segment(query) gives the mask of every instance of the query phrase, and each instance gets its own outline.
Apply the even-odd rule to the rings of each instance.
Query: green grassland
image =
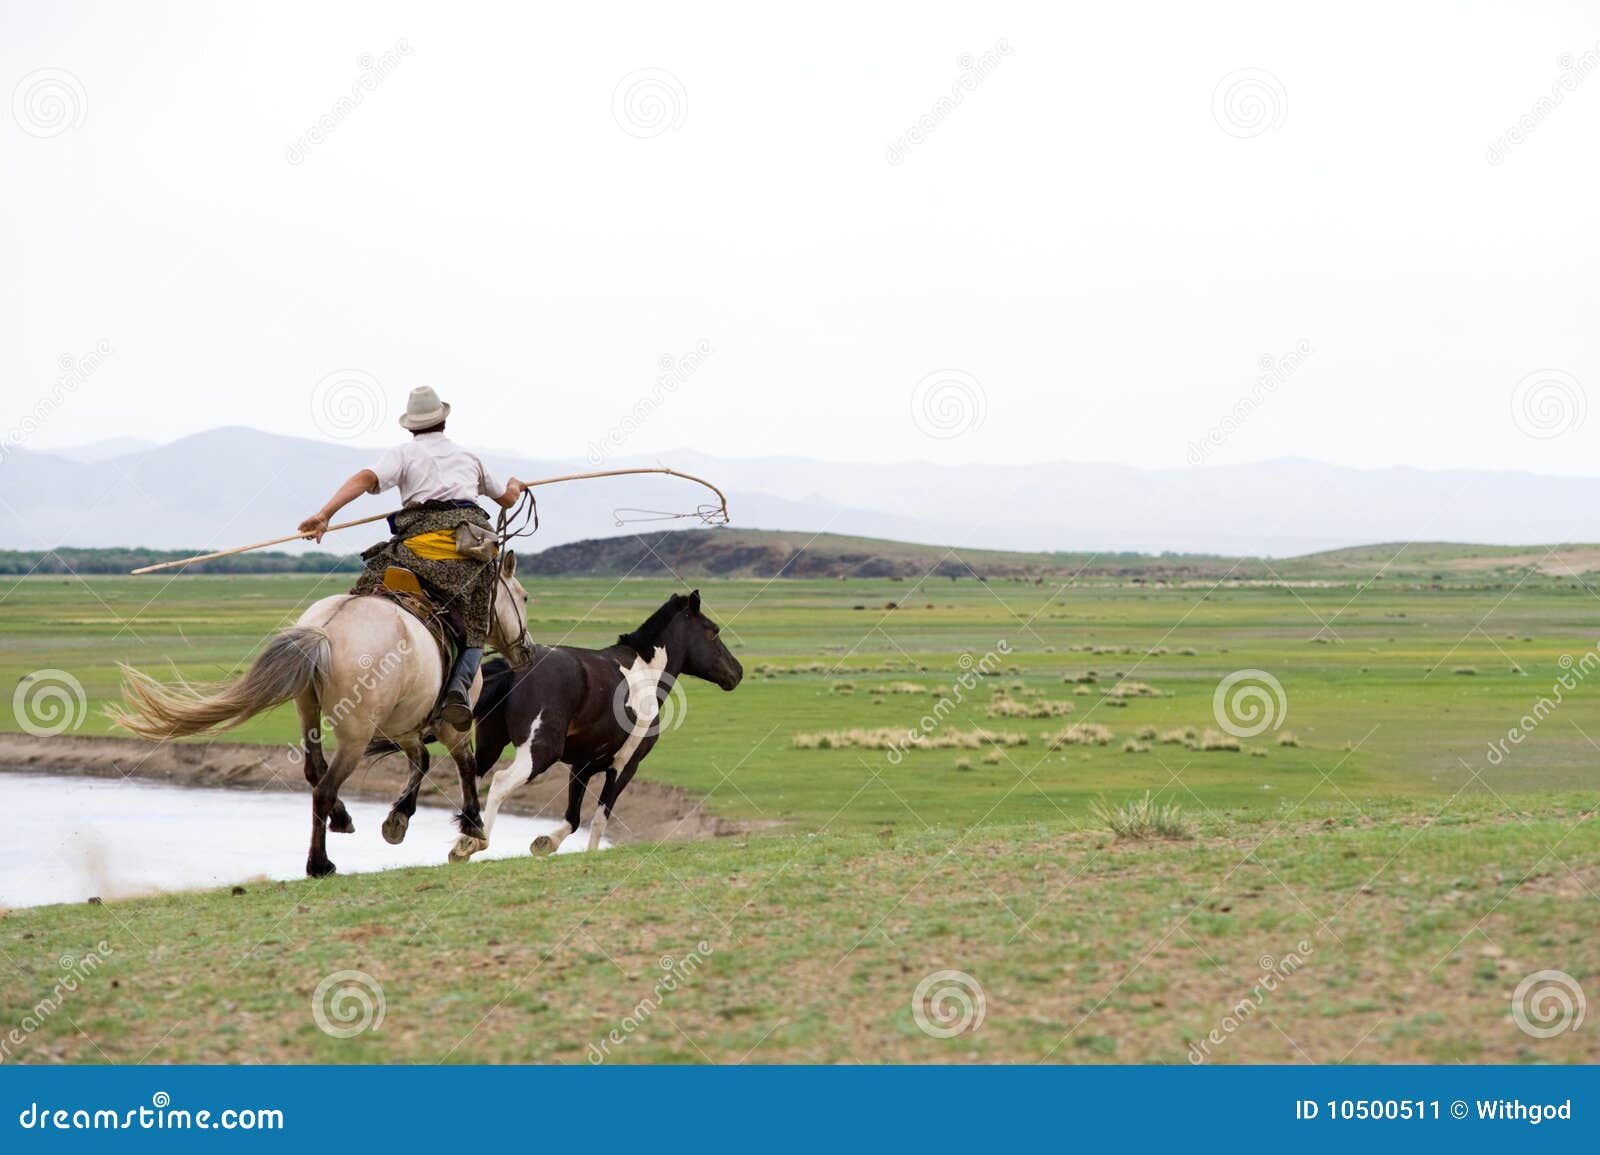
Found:
[[[1150,590],[1126,583],[1048,585],[932,580],[703,583],[707,607],[748,669],[736,695],[686,681],[688,711],[650,759],[646,775],[709,795],[714,809],[731,817],[867,826],[912,820],[901,799],[929,822],[1032,821],[1078,812],[1099,792],[1164,787],[1174,772],[1208,805],[1274,809],[1281,794],[1322,780],[1367,793],[1449,791],[1480,773],[1471,788],[1525,791],[1590,786],[1600,732],[1600,693],[1571,692],[1557,717],[1495,766],[1485,753],[1584,653],[1594,650],[1600,603],[1582,584],[1546,579],[1512,586],[1199,586]],[[255,577],[32,579],[16,583],[0,607],[0,684],[10,688],[40,668],[62,668],[84,684],[90,708],[80,733],[111,733],[99,709],[116,695],[118,660],[203,682],[237,673],[267,633],[291,622],[314,598],[341,589],[343,578]],[[1267,750],[1267,758],[1154,744],[1149,754],[1125,754],[1121,745],[1141,728],[1214,727],[1212,695],[1221,677],[1240,669],[1263,669],[1280,680],[1288,706],[1282,722],[1303,744],[1279,747],[1272,729],[1243,745]],[[548,578],[533,586],[532,628],[541,641],[603,646],[644,618],[676,583]],[[948,726],[1022,732],[1030,741],[987,766],[976,751],[914,751],[893,768],[880,751],[793,749],[794,734],[914,725],[943,698],[953,703]],[[1073,702],[1074,713],[1059,719],[990,718],[987,707],[996,685]],[[1041,736],[1070,722],[1106,724],[1117,737],[1108,745],[1046,751]],[[294,736],[293,710],[282,709],[235,732],[242,741],[280,742]],[[1110,708],[1103,693],[1120,678],[1149,684],[1165,696]],[[1002,659],[978,690],[961,690],[962,660]],[[0,695],[0,728],[16,729],[12,694]],[[926,687],[925,696],[871,692],[905,681]],[[1069,681],[1093,672],[1090,695],[1076,695]]]
[[[1417,563],[1441,572],[1342,573],[1348,558],[1292,584],[1113,579],[700,581],[707,607],[748,672],[735,694],[690,682],[681,726],[665,735],[641,774],[697,792],[713,812],[752,823],[749,835],[710,843],[624,846],[598,856],[488,863],[11,913],[0,924],[0,1007],[14,1021],[51,987],[57,957],[108,941],[111,961],[18,1049],[32,1060],[592,1060],[589,1046],[620,1030],[606,1060],[1182,1061],[1264,974],[1258,960],[1304,949],[1305,965],[1214,1049],[1215,1061],[1597,1060],[1595,1027],[1537,1040],[1511,1022],[1509,993],[1526,972],[1555,968],[1600,992],[1600,947],[1592,936],[1600,877],[1594,806],[1600,691],[1586,682],[1600,604],[1584,580],[1428,555]],[[83,684],[91,707],[79,733],[110,732],[98,709],[115,694],[118,660],[203,681],[236,673],[264,637],[345,579],[275,576],[29,579],[0,587],[0,686],[19,689],[40,669],[64,669]],[[679,582],[537,578],[529,622],[539,640],[601,646],[645,617]],[[1283,686],[1286,713],[1235,752],[1160,742],[1160,733],[1218,728],[1212,693],[1237,670],[1265,670]],[[341,969],[361,970],[383,987],[385,1022],[351,1039],[324,1034],[309,1013],[317,981]],[[798,748],[795,737],[914,727],[928,714],[937,733],[985,728],[1026,738],[1002,750]],[[918,1029],[910,1005],[920,979],[944,969],[967,972],[985,991],[984,1023],[946,1040]],[[1113,840],[1089,809],[1148,791],[1186,808],[1197,837],[1146,843]],[[1561,703],[1500,758],[1486,753],[1566,677]],[[637,1009],[672,964],[694,954],[698,969],[641,1019]],[[1052,748],[1046,737],[1075,722],[1109,727],[1108,744]],[[244,741],[287,741],[293,713],[282,709],[236,732]],[[1065,717],[994,716],[997,696],[1021,705],[1071,702]],[[1159,695],[1115,699],[1117,681],[1145,683]],[[17,729],[11,693],[0,695],[0,729]]]

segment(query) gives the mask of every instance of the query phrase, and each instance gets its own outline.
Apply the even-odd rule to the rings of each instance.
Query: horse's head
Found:
[[[695,590],[682,600],[682,607],[670,626],[672,640],[666,643],[671,648],[675,647],[683,656],[682,673],[709,681],[726,691],[736,689],[743,677],[743,667],[720,639],[720,628],[708,617],[702,614],[700,592]]]
[[[515,580],[516,558],[512,551],[505,550],[498,565],[490,635],[490,643],[508,658],[513,668],[522,669],[533,661],[532,643],[526,628],[527,594],[520,582]]]

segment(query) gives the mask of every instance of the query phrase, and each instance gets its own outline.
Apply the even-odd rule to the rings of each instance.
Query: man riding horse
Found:
[[[272,636],[243,673],[214,687],[170,686],[132,667],[124,668],[124,707],[109,710],[114,721],[146,739],[167,740],[229,729],[292,699],[300,722],[305,778],[312,788],[312,830],[305,871],[315,878],[335,873],[326,835],[355,831],[338,793],[367,752],[404,751],[410,771],[407,788],[382,826],[387,842],[402,842],[429,764],[427,742],[437,739],[448,749],[461,781],[460,835],[449,857],[458,862],[487,848],[492,819],[509,792],[565,760],[570,770],[566,830],[537,839],[530,850],[546,854],[577,827],[588,780],[603,773],[600,805],[591,825],[590,849],[598,846],[615,803],[660,734],[663,700],[680,675],[700,677],[730,691],[741,682],[744,668],[720,640],[718,626],[702,613],[699,592],[673,596],[642,625],[603,650],[534,646],[527,633],[526,592],[516,578],[516,555],[501,545],[476,497],[488,496],[503,508],[514,509],[529,487],[514,477],[502,486],[474,456],[443,435],[450,409],[430,387],[413,390],[401,423],[414,437],[341,485],[321,511],[300,523],[299,534],[321,541],[336,513],[360,495],[399,487],[405,507],[389,517],[393,539],[365,551],[366,568],[352,593],[322,598]],[[456,610],[466,642],[447,678],[432,652],[438,610]],[[473,756],[474,712],[468,700],[486,642],[506,656],[478,708],[482,756]],[[435,594],[431,613],[410,604],[412,598],[365,596],[404,576],[390,570],[407,570]],[[510,765],[495,772],[487,814],[480,812],[477,784],[509,744],[517,751]],[[330,759],[322,745],[329,726],[336,743]]]
[[[384,584],[385,572],[392,566],[411,571],[450,610],[462,634],[460,651],[448,679],[440,710],[443,721],[462,730],[473,723],[469,692],[479,669],[490,623],[496,578],[493,533],[488,516],[475,499],[486,495],[503,509],[513,508],[526,489],[521,481],[511,476],[503,486],[487,470],[480,459],[444,435],[451,406],[441,401],[434,389],[425,386],[414,389],[399,423],[413,434],[410,442],[387,450],[372,469],[362,469],[342,484],[319,512],[301,522],[297,529],[320,543],[334,515],[357,497],[399,488],[404,507],[389,519],[392,538],[364,552],[366,567],[352,593],[371,594]]]

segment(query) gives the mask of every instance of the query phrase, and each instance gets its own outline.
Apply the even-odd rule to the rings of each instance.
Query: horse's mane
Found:
[[[686,595],[674,594],[641,625],[636,630],[619,636],[618,644],[634,649],[646,661],[652,660],[661,635],[673,619],[682,611],[689,600]]]

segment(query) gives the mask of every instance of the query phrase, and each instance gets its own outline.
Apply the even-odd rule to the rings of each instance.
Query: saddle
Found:
[[[416,617],[426,628],[438,647],[442,666],[442,681],[447,681],[464,641],[465,633],[459,610],[451,605],[440,606],[435,603],[421,580],[411,570],[391,565],[384,572],[382,585],[374,589],[374,595],[384,597]]]

